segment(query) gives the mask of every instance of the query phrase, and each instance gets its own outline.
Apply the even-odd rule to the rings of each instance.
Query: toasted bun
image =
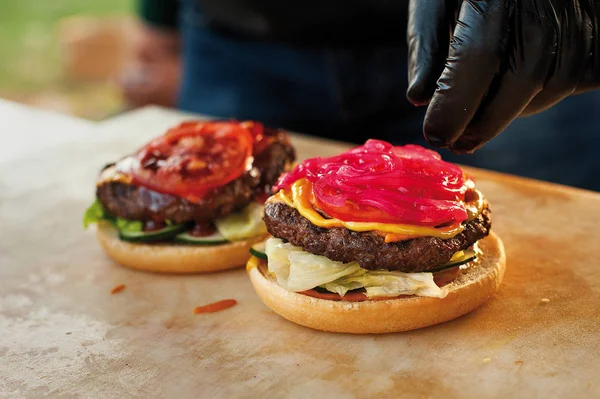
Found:
[[[156,244],[131,243],[120,240],[116,229],[108,223],[99,223],[97,230],[97,239],[109,257],[124,266],[135,269],[154,272],[169,273],[191,273],[210,272],[236,268],[244,265],[249,256],[249,250],[252,245],[265,239],[267,235],[221,245],[209,246]]]
[[[449,293],[445,298],[419,297],[415,296],[385,300],[357,302],[335,301],[316,298],[288,291],[279,285],[273,277],[267,276],[252,262],[248,263],[247,270],[256,292],[266,305],[281,316],[298,324],[318,330],[358,334],[399,332],[421,328],[451,320],[472,311],[490,298],[497,290],[503,278],[506,262],[503,242],[492,232],[488,237],[479,241],[479,247],[483,253],[478,259],[476,264],[469,268],[448,285]]]

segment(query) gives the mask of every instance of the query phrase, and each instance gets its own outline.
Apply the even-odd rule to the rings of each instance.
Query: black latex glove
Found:
[[[410,0],[408,37],[409,47],[409,88],[406,96],[417,106],[429,103],[424,124],[424,135],[432,145],[449,148],[456,153],[472,152],[496,136],[516,117],[539,112],[550,107],[569,95],[597,88],[600,84],[600,1],[594,0],[415,0]]]

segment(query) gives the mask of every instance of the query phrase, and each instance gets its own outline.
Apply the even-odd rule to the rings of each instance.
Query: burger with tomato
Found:
[[[265,304],[281,316],[301,325],[325,331],[352,333],[381,333],[405,331],[445,322],[471,311],[489,299],[498,288],[505,270],[505,256],[502,241],[491,230],[491,214],[489,204],[472,180],[460,167],[442,160],[438,153],[416,145],[394,146],[384,141],[369,140],[365,144],[335,157],[308,159],[280,178],[274,187],[275,193],[265,203],[264,220],[271,237],[262,245],[253,247],[247,270],[256,291]]]
[[[96,183],[96,200],[84,214],[84,227],[97,222],[97,238],[108,255],[122,265],[137,269],[159,272],[184,273],[217,271],[241,266],[247,261],[249,247],[265,239],[268,235],[262,219],[264,202],[277,178],[290,167],[296,156],[288,138],[284,132],[268,128],[257,122],[217,121],[188,121],[170,129],[163,135],[154,139],[133,154],[106,166],[101,172]]]

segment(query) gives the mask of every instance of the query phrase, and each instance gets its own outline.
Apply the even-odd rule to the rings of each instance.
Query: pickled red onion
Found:
[[[330,216],[345,221],[393,223],[432,226],[438,226],[462,222],[467,219],[467,213],[463,202],[468,186],[468,179],[460,168],[453,164],[443,161],[438,153],[416,145],[395,146],[383,141],[371,139],[363,145],[331,158],[311,158],[301,163],[292,171],[281,176],[274,188],[276,190],[287,188],[299,179],[305,178],[313,184],[313,193],[317,206]]]

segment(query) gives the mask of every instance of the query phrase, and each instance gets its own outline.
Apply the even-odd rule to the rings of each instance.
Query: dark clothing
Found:
[[[343,0],[183,0],[184,6],[202,9],[203,24],[216,32],[233,36],[257,39],[269,42],[275,42],[304,47],[338,47],[354,48],[362,46],[383,45],[395,45],[400,42],[404,42],[407,20],[407,0],[373,0],[369,1]],[[176,0],[140,0],[140,15],[146,20],[157,26],[176,28],[175,16],[181,4]]]
[[[140,17],[144,22],[157,27],[173,29],[177,29],[179,17],[179,0],[138,0],[138,13]]]
[[[184,72],[179,104],[185,111],[194,111],[216,116],[260,120],[268,124],[316,135],[359,143],[374,135],[387,139],[397,137],[420,137],[421,111],[406,101],[406,46],[380,46],[369,49],[298,48],[280,43],[271,43],[256,39],[232,37],[216,33],[207,26],[203,14],[196,5],[191,2],[183,6],[181,32],[184,38],[183,49]],[[413,118],[413,124],[407,123],[407,118]]]

